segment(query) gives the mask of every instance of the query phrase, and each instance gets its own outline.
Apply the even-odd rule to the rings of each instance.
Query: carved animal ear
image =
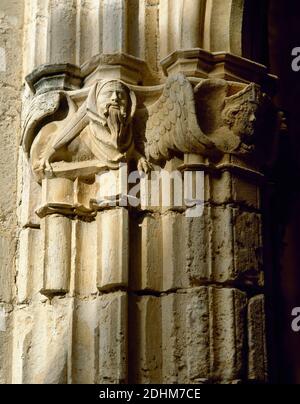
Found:
[[[194,89],[196,106],[197,114],[199,125],[203,131],[207,134],[212,133],[222,124],[221,117],[221,113],[224,107],[225,99],[228,93],[229,84],[225,80],[219,79],[208,79],[200,82]]]

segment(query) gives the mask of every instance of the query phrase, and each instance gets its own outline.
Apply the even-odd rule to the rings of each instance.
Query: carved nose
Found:
[[[249,119],[250,122],[255,122],[256,120],[256,118],[254,114],[251,114],[250,118]]]
[[[116,101],[118,100],[118,95],[116,91],[115,91],[112,93],[111,100],[115,102]]]

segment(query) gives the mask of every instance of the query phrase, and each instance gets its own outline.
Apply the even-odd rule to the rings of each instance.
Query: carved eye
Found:
[[[107,97],[111,97],[112,93],[112,91],[107,91],[103,93],[103,96]]]

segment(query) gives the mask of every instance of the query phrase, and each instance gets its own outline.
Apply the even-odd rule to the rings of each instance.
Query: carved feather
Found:
[[[179,74],[174,76],[169,77],[165,85],[163,93],[155,103],[143,109],[138,109],[134,121],[135,142],[140,151],[145,154],[147,158],[157,161],[170,159],[174,152],[207,154],[215,149],[214,143],[209,140],[207,136],[203,133],[198,124],[194,96],[193,88],[191,84],[183,74]]]
[[[58,111],[65,96],[63,92],[56,91],[53,92],[42,94],[34,97],[31,101],[28,107],[23,124],[21,142],[24,150],[26,154],[29,154],[32,143],[40,128],[42,124],[49,120],[53,116],[53,120],[55,119],[55,115]]]

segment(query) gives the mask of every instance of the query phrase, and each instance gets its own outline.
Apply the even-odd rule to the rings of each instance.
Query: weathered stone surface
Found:
[[[69,288],[71,261],[71,247],[72,225],[71,220],[63,215],[54,215],[46,216],[41,222],[41,229],[43,233],[43,250],[44,254],[43,263],[43,282],[42,293],[48,295],[68,293]]]
[[[73,181],[63,178],[57,178],[47,179],[43,180],[42,189],[42,206],[47,204],[52,205],[61,205],[63,209],[63,207],[68,207],[73,205],[74,192],[73,187]]]
[[[97,222],[85,222],[78,220],[73,222],[73,230],[75,238],[72,248],[72,262],[71,287],[71,292],[75,293],[76,295],[85,296],[93,295],[97,293],[97,278],[98,274],[97,257]],[[74,276],[74,286],[72,286],[72,279]]]
[[[4,302],[8,303],[11,301],[12,295],[13,282],[15,259],[16,243],[12,235],[6,233],[2,234],[0,232],[0,302]]]
[[[245,345],[244,340],[244,334],[246,298],[244,294],[234,289],[219,289],[211,287],[201,287],[197,289],[192,289],[184,293],[171,294],[162,298],[163,318],[163,356],[163,380],[167,383],[205,383],[209,380],[216,382],[227,382],[231,380],[240,379],[244,376],[243,369]]]
[[[244,366],[246,349],[245,340],[246,308],[247,299],[245,294],[236,289],[224,289],[204,286],[158,297],[150,296],[132,297],[130,301],[129,342],[129,374],[132,383],[154,383],[158,381],[165,383],[184,383],[231,382],[246,378]]]
[[[27,228],[21,230],[19,236],[19,247],[17,265],[17,275],[16,282],[18,303],[24,303],[30,301],[43,287],[43,256],[42,233],[41,229]]]
[[[175,50],[177,49],[194,48],[200,46],[203,42],[203,31],[205,8],[205,2],[202,0],[180,0],[175,3],[171,0],[167,0],[159,3],[161,7],[160,12],[160,37],[161,57],[165,57]]]
[[[0,131],[1,135],[0,162],[1,177],[0,178],[0,233],[0,302],[10,302],[13,289],[13,279],[15,272],[15,260],[16,244],[14,240],[17,231],[16,224],[17,190],[17,182],[18,140],[20,125],[22,73],[20,67],[22,64],[22,27],[23,21],[24,3],[20,1],[12,2],[1,2],[0,11],[0,114]]]
[[[13,377],[12,382],[18,384],[63,384],[68,382],[68,358],[71,353],[70,347],[72,308],[73,304],[71,299],[55,298],[51,301],[38,302],[29,306],[21,306],[15,309],[14,316],[14,322]]]
[[[123,52],[127,52],[127,2],[123,0],[116,0],[112,2],[109,0],[103,0],[103,53],[111,54]],[[110,29],[113,25],[116,29]]]
[[[264,295],[259,295],[249,299],[248,312],[248,345],[249,349],[248,356],[248,378],[250,380],[262,383],[267,381],[268,376],[267,359],[266,339],[265,318]]]
[[[255,179],[243,178],[243,176],[232,173],[229,171],[221,171],[215,175],[214,175],[207,178],[206,189],[206,197],[205,199],[217,204],[232,203],[247,206],[251,208],[258,209],[260,208],[259,186],[255,183]]]
[[[224,283],[228,282],[241,281],[254,285],[262,285],[263,281],[262,270],[262,248],[260,215],[228,207],[217,207],[206,205],[202,217],[189,218],[184,213],[168,212],[163,215],[143,216],[132,224],[131,277],[134,283],[134,289],[148,289],[158,291],[166,291],[181,288],[186,288],[203,283],[212,282]]]
[[[170,290],[185,287],[188,283],[187,274],[185,270],[186,260],[186,251],[184,243],[185,242],[183,233],[184,229],[184,222],[188,219],[182,215],[174,213],[169,213],[162,216],[162,256],[162,281],[160,287],[164,290]]]
[[[128,376],[127,366],[128,362],[128,303],[127,294],[120,292],[104,295],[100,297],[99,338],[99,364],[98,383],[114,383],[112,384],[126,383]]]
[[[97,214],[97,286],[100,290],[104,290],[128,285],[128,263],[129,257],[128,252],[129,248],[128,243],[128,213],[126,209],[122,208],[118,209],[108,210]]]
[[[72,324],[72,361],[69,362],[72,369],[70,377],[70,381],[75,384],[119,383],[123,383],[127,381],[127,346],[128,342],[127,335],[127,297],[125,293],[117,292],[88,299],[75,299]]]
[[[13,306],[5,303],[0,303],[0,384],[10,384],[12,375],[12,343],[13,321],[13,316],[12,312],[13,310]]]
[[[18,215],[19,223],[21,227],[36,227],[36,228],[40,226],[40,219],[36,213],[41,204],[41,187],[34,179],[31,174],[30,166],[27,158],[21,152],[20,158],[19,165],[21,165],[21,173],[19,174],[21,178],[21,184],[20,188],[21,198],[19,210]]]
[[[161,290],[162,284],[162,253],[163,249],[162,245],[161,224],[160,216],[154,216],[148,215],[141,218],[131,218],[130,235],[130,272],[129,272],[131,288],[136,291],[148,289],[149,290]]]
[[[161,349],[161,331],[163,325],[161,321],[161,299],[153,296],[143,296],[141,297],[131,297],[129,307],[129,332],[128,336],[129,342],[129,382],[138,384],[161,383],[162,362]]]
[[[236,276],[245,281],[251,283],[252,280],[257,280],[260,285],[264,283],[262,269],[262,239],[261,216],[257,214],[239,211],[240,210],[233,210],[233,226],[234,248],[234,254],[235,270]]]
[[[72,384],[94,384],[98,383],[99,357],[100,353],[99,348],[99,342],[100,328],[102,325],[99,321],[100,317],[99,306],[99,299],[93,298],[94,299],[84,300],[77,299],[75,300],[72,324],[72,360],[69,361],[72,369],[71,378]]]

